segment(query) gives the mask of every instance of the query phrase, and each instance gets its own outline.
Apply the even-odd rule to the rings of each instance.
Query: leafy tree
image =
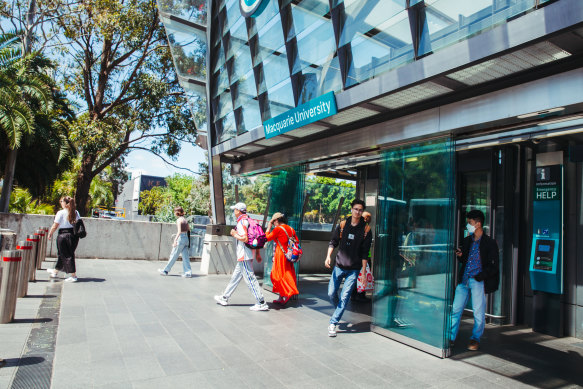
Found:
[[[17,187],[11,192],[10,205],[9,211],[14,213],[33,214],[38,214],[49,215],[54,213],[56,211],[52,205],[42,203],[38,204],[37,203],[27,189]]]
[[[142,215],[155,215],[159,209],[167,204],[171,201],[171,194],[167,190],[167,188],[159,186],[155,186],[150,190],[142,191],[140,194],[140,201],[138,205],[138,209]]]
[[[345,198],[341,211],[341,218],[350,214],[350,202],[354,199],[356,192],[354,183],[350,181],[339,180],[332,178],[320,176],[308,176],[306,180],[306,189],[310,194],[306,214],[309,220],[319,223],[332,223],[336,214],[341,197]]]
[[[60,13],[53,18],[53,25],[59,32],[53,36],[62,51],[64,60],[60,69],[66,89],[86,110],[71,127],[71,138],[77,144],[81,157],[81,164],[78,172],[75,197],[81,213],[85,213],[91,181],[109,165],[133,149],[149,150],[159,156],[165,154],[173,158],[179,153],[181,141],[195,142],[196,133],[185,97],[175,74],[163,27],[160,22],[155,0],[141,0],[119,1],[99,0],[83,2],[68,0],[51,0],[42,6],[58,9]]]

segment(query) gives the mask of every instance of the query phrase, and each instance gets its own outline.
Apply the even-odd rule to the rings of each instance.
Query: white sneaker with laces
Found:
[[[250,307],[250,310],[253,311],[268,311],[269,309],[268,305],[265,303],[261,304],[256,304]]]
[[[184,278],[191,278],[192,276],[192,274],[190,273],[185,273],[181,276]]]
[[[214,300],[219,304],[223,306],[227,306],[228,304],[228,300],[223,297],[225,296],[217,295],[215,297],[214,295]]]
[[[169,274],[163,269],[158,269],[158,272],[161,274],[159,275],[166,276]]]
[[[329,324],[328,329],[328,336],[331,337],[336,337],[337,333],[336,329],[336,325],[334,324]]]
[[[78,280],[78,278],[76,277],[71,276],[69,277],[66,279],[65,278],[65,282],[77,282]]]

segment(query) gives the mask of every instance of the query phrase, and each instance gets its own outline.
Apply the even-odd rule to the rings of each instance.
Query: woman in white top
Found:
[[[184,211],[182,207],[177,207],[173,210],[177,219],[176,223],[177,225],[177,233],[173,243],[173,245],[168,263],[164,269],[158,269],[159,273],[164,276],[168,274],[181,252],[182,254],[183,273],[182,277],[190,278],[192,276],[190,260],[189,256],[190,244],[189,234],[190,230],[189,224],[184,216]]]
[[[78,244],[79,238],[74,236],[74,227],[76,220],[80,219],[80,215],[76,209],[75,200],[68,196],[60,198],[60,203],[63,209],[57,212],[52,226],[48,235],[48,240],[52,239],[53,233],[58,229],[57,243],[58,255],[57,263],[54,269],[47,269],[53,278],[57,276],[60,270],[71,275],[64,281],[68,282],[77,282],[75,262],[75,251]]]

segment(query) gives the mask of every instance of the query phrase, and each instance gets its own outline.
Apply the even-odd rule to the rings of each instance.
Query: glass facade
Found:
[[[330,91],[339,92],[481,32],[535,8],[537,0],[353,0],[349,1],[335,0],[271,0],[264,11],[256,17],[246,19],[241,14],[237,0],[212,0],[212,12],[210,16],[212,70],[210,74],[212,119],[214,126],[213,146],[257,127],[265,121]],[[227,120],[228,111],[233,111],[233,117]]]
[[[405,147],[387,152],[382,162],[380,171],[374,266],[375,288],[373,298],[372,325],[382,330],[414,340],[438,350],[449,349],[448,335],[450,320],[453,266],[454,206],[454,146],[450,138]],[[428,184],[419,185],[420,181]]]

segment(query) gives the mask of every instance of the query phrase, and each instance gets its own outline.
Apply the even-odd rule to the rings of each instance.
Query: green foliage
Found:
[[[9,212],[15,213],[30,214],[36,214],[49,215],[54,214],[55,210],[53,206],[48,204],[38,203],[34,200],[32,196],[27,189],[15,187],[11,194],[9,206]]]
[[[165,187],[154,187],[150,190],[142,191],[140,194],[140,201],[138,207],[139,212],[143,215],[155,215],[159,209],[163,207],[171,202],[171,195]]]
[[[141,214],[154,215],[154,220],[162,222],[174,222],[176,218],[173,211],[174,207],[181,206],[184,210],[186,215],[210,215],[210,188],[208,182],[208,177],[201,176],[197,178],[182,174],[176,174],[165,179],[167,184],[167,187],[155,187],[148,191],[142,191],[140,194],[140,201],[138,208]]]
[[[341,198],[344,197],[344,202],[341,211],[341,217],[347,217],[350,213],[350,203],[355,197],[356,191],[354,182],[339,180],[333,178],[318,176],[308,176],[306,180],[306,189],[310,196],[307,207],[305,217],[307,221],[319,223],[332,223],[338,207]]]

